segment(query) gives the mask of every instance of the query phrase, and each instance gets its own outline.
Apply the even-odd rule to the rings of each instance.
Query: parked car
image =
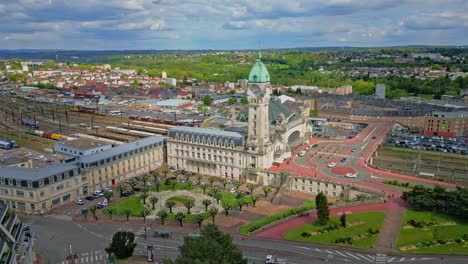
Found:
[[[96,198],[92,196],[88,196],[84,199],[91,201],[92,201]]]
[[[235,188],[231,188],[229,192],[232,193],[236,193],[236,189]]]
[[[336,163],[334,162],[332,162],[327,165],[329,168],[332,168],[336,166]]]
[[[304,156],[306,152],[304,151],[300,151],[298,154],[298,156],[303,157]]]
[[[77,200],[76,203],[76,204],[81,205],[85,204],[84,203],[84,201],[80,199],[81,200]]]
[[[346,173],[345,177],[350,178],[357,178],[357,173]]]
[[[354,148],[350,151],[355,152],[356,152],[356,149]]]
[[[35,157],[35,160],[41,160],[45,159],[45,156],[44,155],[40,155],[40,156]]]
[[[345,163],[347,160],[346,156],[345,158],[344,156],[340,161],[340,162]]]

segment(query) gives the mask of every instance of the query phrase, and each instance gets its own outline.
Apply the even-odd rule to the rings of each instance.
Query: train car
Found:
[[[50,139],[56,140],[67,139],[67,136],[61,135],[62,134],[57,134],[53,133],[55,134],[50,134]]]
[[[19,146],[16,141],[7,139],[1,139],[9,143],[12,148],[19,148]]]
[[[34,128],[39,128],[39,123],[38,121],[34,121],[25,119],[22,120],[22,125],[24,125]]]
[[[91,108],[83,106],[78,106],[79,112],[92,114],[98,109],[92,108]]]

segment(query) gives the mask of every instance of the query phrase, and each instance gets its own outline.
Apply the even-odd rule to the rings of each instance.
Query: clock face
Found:
[[[261,92],[259,87],[253,87],[252,89],[251,87],[251,92],[257,97],[259,96]]]

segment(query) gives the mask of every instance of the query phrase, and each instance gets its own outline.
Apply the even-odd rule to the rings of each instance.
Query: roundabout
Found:
[[[335,174],[342,176],[346,176],[348,174],[356,174],[357,172],[356,170],[348,167],[335,167],[330,170]]]

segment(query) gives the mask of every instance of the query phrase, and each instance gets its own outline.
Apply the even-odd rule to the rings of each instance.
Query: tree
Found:
[[[209,208],[208,213],[209,211],[209,213],[212,218],[212,223],[215,223],[215,217],[217,214],[219,210],[217,209],[219,208],[212,206],[214,207]]]
[[[131,209],[127,208],[125,210],[124,208],[124,213],[126,216],[127,223],[129,220],[129,216],[131,215],[132,211]]]
[[[242,97],[241,102],[242,105],[246,105],[250,102],[248,102],[248,98],[246,97]]]
[[[147,192],[142,192],[140,195],[140,199],[142,200],[144,205],[146,205],[146,200],[148,197],[149,196]]]
[[[227,203],[222,203],[222,206],[225,211],[225,215],[228,216],[229,214],[229,210],[233,209],[232,208],[231,204]]]
[[[268,193],[272,191],[271,187],[267,186],[263,186],[264,197],[267,198],[268,194]]]
[[[118,188],[117,189],[120,195],[120,197],[123,197],[123,194],[126,190],[127,192],[127,186],[125,185],[120,185],[116,187]]]
[[[235,186],[236,190],[237,193],[239,189],[242,184],[242,183],[238,181],[234,181],[233,184]]]
[[[210,106],[212,104],[213,100],[211,96],[209,95],[205,95],[202,99],[203,104],[206,106]]]
[[[174,217],[175,219],[175,220],[179,221],[180,227],[182,227],[182,223],[186,216],[183,212],[179,212],[177,213],[176,213]]]
[[[237,103],[237,99],[235,98],[229,98],[228,100],[228,104],[231,105],[233,105]]]
[[[216,178],[212,176],[213,177],[209,177],[208,180],[209,184],[210,182],[210,187],[213,188],[213,184],[216,180]]]
[[[106,191],[104,192],[104,196],[108,201],[109,203],[112,196],[113,196],[113,192],[111,191]]]
[[[347,224],[346,223],[346,215],[347,214],[343,213],[340,218],[340,221],[343,228],[345,228]]]
[[[249,190],[252,195],[253,193],[253,192],[257,187],[257,185],[253,183],[249,183],[247,186],[247,187]]]
[[[161,224],[164,225],[165,221],[166,218],[167,220],[168,215],[167,211],[164,209],[160,210],[157,214],[157,215],[160,219],[161,220]]]
[[[238,207],[239,205],[239,209],[242,213],[242,209],[243,205],[247,204],[246,203],[244,199],[242,198],[240,198],[236,200]]]
[[[214,194],[213,198],[215,198],[217,202],[218,205],[219,203],[219,202],[222,198],[222,194],[218,192]]]
[[[202,181],[203,177],[201,174],[197,174],[196,177],[197,180],[200,185],[202,184],[201,179]]]
[[[97,218],[96,214],[97,206],[93,205],[94,206],[90,206],[89,209],[93,215],[94,219],[97,220]]]
[[[141,192],[144,193],[148,194],[150,189],[148,188],[150,187],[145,186],[141,188]]]
[[[207,184],[201,184],[200,187],[202,188],[203,192],[203,194],[206,194],[206,189],[208,188]]]
[[[258,195],[252,195],[251,198],[253,205],[253,207],[256,207],[256,202],[262,198]]]
[[[144,218],[143,219],[144,223],[146,223],[146,218],[150,213],[150,211],[146,208],[142,209],[140,212],[140,216]]]
[[[112,217],[114,210],[113,208],[109,208],[107,211],[109,215],[109,220],[112,221]]]
[[[169,208],[169,213],[172,213],[172,208],[177,204],[173,201],[167,200],[165,204],[166,207]]]
[[[222,178],[220,179],[219,180],[219,181],[223,187],[223,189],[225,189],[228,182],[226,179]]]
[[[208,209],[208,206],[212,204],[210,203],[212,203],[210,199],[203,199],[202,202],[203,205],[205,205],[205,211],[209,210]]]
[[[165,167],[162,171],[163,175],[164,173],[164,178],[167,178],[167,174],[169,171],[169,169]]]
[[[159,189],[161,185],[161,182],[159,181],[155,181],[154,184],[156,188],[156,191],[159,192]]]
[[[158,179],[160,176],[159,172],[155,171],[151,174],[153,178],[153,181],[154,183],[159,182]]]
[[[118,259],[122,259],[127,258],[132,256],[133,254],[134,248],[138,245],[134,242],[135,236],[133,233],[125,231],[121,231],[114,234],[114,235],[111,243],[109,247],[105,249],[108,254],[109,254],[113,253]]]
[[[191,214],[190,209],[194,207],[195,204],[193,200],[188,200],[183,203],[184,205],[187,209],[187,214]]]
[[[176,264],[210,263],[243,264],[248,264],[247,259],[243,258],[241,250],[232,242],[232,238],[229,234],[221,232],[215,224],[208,224],[201,229],[201,237],[184,237],[184,243],[180,248],[180,254],[175,261]]]
[[[204,220],[204,219],[203,215],[199,214],[197,216],[196,214],[193,220],[193,221],[199,225],[199,229],[201,229],[202,224]]]
[[[149,199],[150,203],[152,204],[152,208],[153,210],[155,209],[155,205],[159,200],[157,197],[153,196],[152,195]]]
[[[149,176],[148,175],[144,175],[142,178],[143,186],[146,187],[147,187],[147,183],[149,179]]]
[[[324,192],[320,192],[316,197],[317,217],[317,222],[322,225],[323,225],[327,223],[329,219],[329,213],[330,215],[327,198],[323,193]]]
[[[134,179],[130,179],[128,182],[128,183],[132,189],[132,191],[135,191],[135,186],[136,188],[137,183]]]

